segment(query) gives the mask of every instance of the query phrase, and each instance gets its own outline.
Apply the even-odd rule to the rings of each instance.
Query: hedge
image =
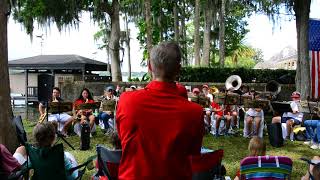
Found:
[[[287,70],[279,69],[275,70],[263,69],[257,69],[235,68],[219,68],[215,67],[213,68],[199,67],[195,68],[189,67],[182,67],[181,72],[179,79],[180,82],[219,82],[224,83],[227,78],[231,75],[239,75],[244,83],[251,83],[255,77],[257,83],[266,83],[271,80],[275,80],[282,84],[295,84],[295,77],[296,71],[292,70]]]

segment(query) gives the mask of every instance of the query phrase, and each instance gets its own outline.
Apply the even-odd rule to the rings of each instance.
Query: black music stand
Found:
[[[283,113],[286,112],[292,112],[292,110],[290,104],[291,103],[277,102],[271,102],[271,104],[273,111],[279,113],[279,114],[281,117]]]
[[[48,121],[48,116],[49,110],[51,113],[55,113],[60,115],[61,113],[71,111],[73,106],[72,102],[52,102],[51,101],[50,106],[48,102],[46,104],[47,112],[46,110],[47,116],[47,123]],[[73,150],[75,150],[75,148],[66,140],[64,136],[59,130],[60,125],[60,121],[58,120],[57,119],[58,125],[56,132],[57,136],[57,137],[61,139]]]

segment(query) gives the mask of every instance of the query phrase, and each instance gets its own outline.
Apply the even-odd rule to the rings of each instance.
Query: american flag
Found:
[[[310,63],[311,83],[312,97],[317,99],[320,95],[320,87],[319,89],[320,83],[320,20],[316,20],[312,19],[309,22],[309,43]]]

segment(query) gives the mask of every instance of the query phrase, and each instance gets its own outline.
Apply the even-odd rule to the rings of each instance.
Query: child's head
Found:
[[[115,132],[111,134],[111,142],[114,148],[117,149],[122,149],[121,146],[121,141],[120,140],[117,132]]]
[[[314,180],[320,180],[320,164],[315,166],[314,167],[312,171],[312,174],[314,178]]]
[[[37,146],[42,147],[48,147],[52,146],[53,143],[55,139],[55,129],[54,125],[50,122],[43,122],[45,123],[41,123],[37,124],[33,130],[33,136],[36,142]]]
[[[250,153],[250,156],[264,156],[266,153],[266,143],[262,140],[264,139],[257,137],[259,136],[255,136],[253,137],[252,137],[249,143],[248,149]]]

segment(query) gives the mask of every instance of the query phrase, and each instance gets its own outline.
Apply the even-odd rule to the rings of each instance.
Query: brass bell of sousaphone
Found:
[[[225,83],[226,90],[229,91],[229,90],[232,91],[238,90],[241,86],[242,82],[242,80],[240,76],[236,75],[232,75],[228,77]]]
[[[281,86],[277,81],[273,80],[270,81],[266,84],[265,91],[270,93],[272,101],[273,100],[275,100],[277,96],[281,91]]]
[[[272,95],[276,95],[280,93],[281,91],[281,86],[277,81],[273,80],[272,80],[267,83],[265,88],[268,93],[269,91]]]

